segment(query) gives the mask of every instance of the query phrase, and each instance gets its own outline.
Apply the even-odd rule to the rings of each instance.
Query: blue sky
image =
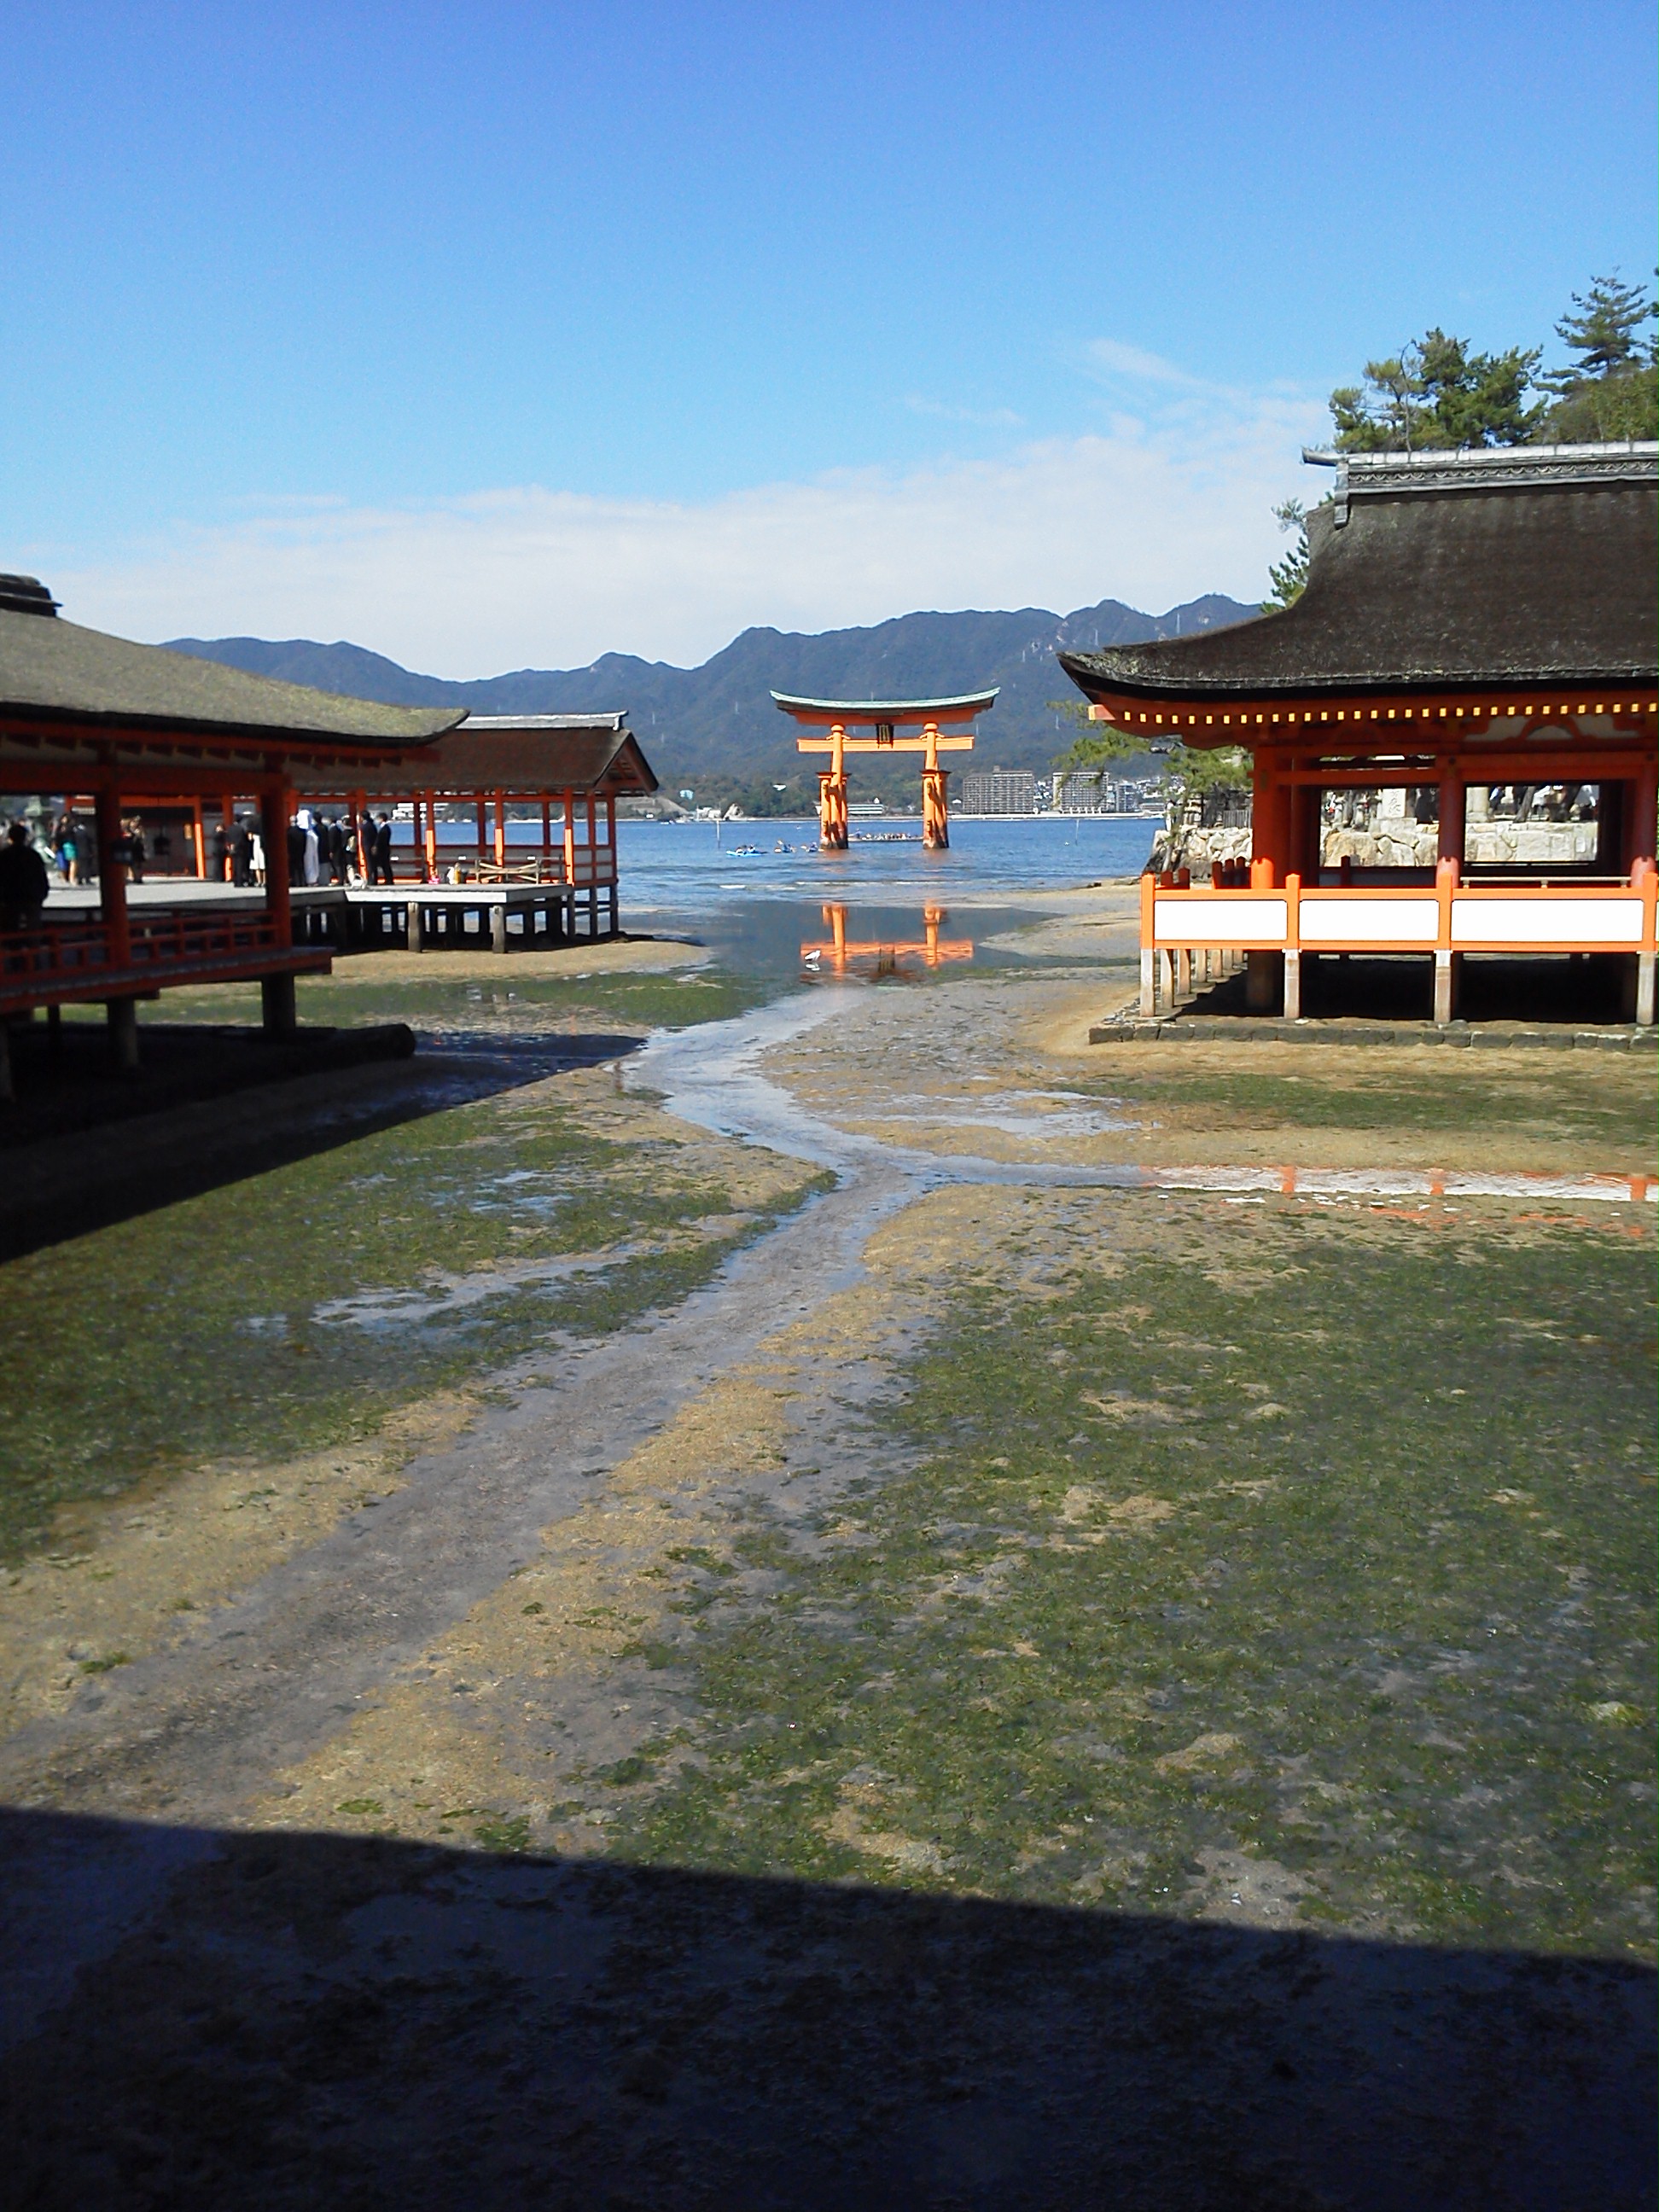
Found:
[[[446,674],[586,659],[608,647],[696,659],[750,620],[816,629],[931,605],[1078,605],[1109,593],[1157,606],[1211,587],[1255,597],[1278,541],[1267,508],[1298,484],[1297,445],[1322,433],[1329,386],[1434,321],[1491,346],[1539,341],[1594,271],[1646,278],[1654,262],[1655,30],[1648,5],[1115,6],[498,5],[465,8],[62,6],[13,18],[0,64],[9,125],[3,294],[12,398],[0,484],[0,563],[40,568],[78,617],[137,634],[344,635]]]

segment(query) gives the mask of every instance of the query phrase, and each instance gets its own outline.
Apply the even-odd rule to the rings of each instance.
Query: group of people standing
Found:
[[[303,808],[289,825],[288,838],[290,881],[297,884],[315,884],[326,881],[344,886],[392,884],[392,824],[389,812],[377,817],[371,810],[363,813],[356,836],[345,817],[323,820]]]
[[[239,886],[263,885],[265,880],[265,858],[262,835],[248,820],[239,816],[228,823],[222,821],[215,826],[209,841],[208,873],[211,880],[229,882]]]

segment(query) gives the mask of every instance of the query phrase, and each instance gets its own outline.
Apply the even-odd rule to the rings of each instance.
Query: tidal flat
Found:
[[[132,1339],[179,1386],[158,1390],[130,1490],[60,1510],[74,1541],[19,1562],[8,1595],[12,1729],[0,1753],[28,1894],[120,1895],[6,2065],[9,2088],[46,2112],[39,2172],[182,2203],[441,2202],[465,2172],[477,2201],[726,2204],[1538,2206],[1643,2202],[1653,1942],[1654,1208],[1526,1194],[1526,1177],[1653,1174],[1650,1058],[1085,1042],[1124,977],[1040,960],[919,990],[820,988],[790,1023],[734,1010],[708,1032],[722,1131],[687,1118],[670,1054],[554,1073],[354,1140],[191,1215],[181,1303]],[[1137,1164],[1490,1169],[1516,1179],[1509,1197],[1215,1196],[1123,1186]],[[238,1304],[228,1271],[263,1223],[277,1238],[265,1291]],[[781,1142],[798,1115],[802,1157],[742,1140],[759,1082]],[[89,1282],[118,1402],[124,1322]],[[401,1408],[374,1437],[351,1426],[378,1389]],[[176,1234],[158,1214],[102,1236]]]

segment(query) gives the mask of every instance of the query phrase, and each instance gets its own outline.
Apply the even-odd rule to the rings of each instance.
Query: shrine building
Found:
[[[422,752],[464,717],[464,709],[395,707],[335,696],[88,629],[61,619],[51,593],[33,577],[0,575],[0,792],[8,799],[44,798],[72,811],[85,868],[98,886],[95,908],[51,897],[38,914],[0,914],[0,1096],[8,1089],[4,1021],[76,1001],[105,1004],[118,1065],[137,1061],[136,1004],[173,986],[258,979],[266,1028],[280,1032],[294,1028],[295,976],[329,969],[328,951],[295,944],[287,838],[295,774],[319,769],[356,785]],[[166,903],[128,894],[133,818],[163,812],[191,824],[197,874],[204,873],[203,813],[240,799],[256,802],[266,866],[264,892],[227,902]]]
[[[1308,516],[1311,561],[1304,591],[1291,607],[1223,630],[1059,658],[1100,720],[1158,749],[1240,749],[1249,756],[1252,810],[1249,867],[1214,867],[1210,884],[1142,879],[1141,1009],[1149,1016],[1212,948],[1244,955],[1250,1006],[1300,1017],[1307,962],[1341,955],[1415,956],[1431,967],[1433,1020],[1455,1019],[1465,959],[1612,957],[1622,965],[1626,1013],[1645,1026],[1655,1022],[1656,804],[1659,776],[1659,675],[1655,585],[1659,560],[1659,445],[1636,444],[1305,456],[1336,468],[1334,495]],[[1365,868],[1332,854],[1328,793],[1412,793],[1417,820],[1436,823],[1432,851],[1414,866]],[[1566,860],[1494,858],[1470,822],[1542,791],[1586,828],[1581,852]]]
[[[617,797],[653,795],[659,783],[622,711],[578,715],[471,716],[422,754],[350,775],[313,767],[295,776],[295,796],[344,810],[368,878],[362,824],[373,809],[407,809],[412,828],[411,845],[393,851],[404,879],[428,889],[386,901],[370,890],[352,892],[354,948],[379,941],[362,923],[395,906],[398,929],[410,945],[464,944],[465,903],[443,888],[452,873],[474,887],[501,892],[487,910],[499,950],[506,950],[512,904],[549,908],[556,939],[615,937],[619,928],[617,812]],[[509,808],[532,809],[540,840],[508,839]]]

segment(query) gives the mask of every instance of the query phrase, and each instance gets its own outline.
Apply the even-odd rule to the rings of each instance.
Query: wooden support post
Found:
[[[544,797],[541,807],[541,824],[542,830],[540,878],[544,880],[550,872],[551,851],[551,833],[550,803]]]
[[[480,863],[485,857],[487,838],[486,802],[483,793],[476,793],[477,840],[477,858]]]
[[[1301,954],[1299,928],[1299,902],[1302,878],[1297,871],[1287,873],[1285,885],[1286,898],[1286,938],[1283,964],[1283,1016],[1287,1020],[1301,1019]]]
[[[111,1062],[116,1073],[125,1074],[137,1073],[139,1063],[137,1003],[131,997],[106,1001],[106,1012]]]
[[[424,793],[425,840],[424,847],[425,881],[431,883],[437,881],[437,831],[434,794],[429,791]]]
[[[287,1037],[295,1035],[298,1028],[295,979],[292,973],[262,977],[261,981],[262,1025],[266,1035],[274,1037]]]
[[[587,836],[589,888],[588,894],[589,940],[595,941],[599,936],[599,891],[598,875],[596,837],[596,798],[590,791],[586,800],[586,823]]]
[[[261,837],[265,856],[265,903],[277,947],[287,951],[293,944],[293,927],[288,836],[289,809],[287,786],[280,778],[263,784],[259,790]]]
[[[197,876],[199,881],[207,878],[206,853],[203,804],[199,798],[193,801],[191,832]]]
[[[1152,1019],[1157,1012],[1157,975],[1154,943],[1156,880],[1149,870],[1141,874],[1139,888],[1139,944],[1140,949],[1139,1010],[1142,1018]]]
[[[1443,854],[1437,866],[1437,896],[1438,902],[1438,922],[1435,963],[1433,1020],[1437,1026],[1447,1026],[1455,1017],[1459,959],[1452,948],[1451,923],[1453,897],[1458,882],[1460,865],[1458,859]]]
[[[489,908],[489,930],[492,954],[505,955],[508,950],[507,918],[505,901],[493,902]]]
[[[573,891],[575,882],[575,820],[574,793],[568,789],[562,794],[563,817],[563,864],[565,885]],[[570,902],[570,934],[574,938],[574,905],[573,897]]]
[[[495,863],[498,868],[505,868],[507,854],[506,803],[504,793],[499,792],[495,794],[494,811],[494,845]]]

